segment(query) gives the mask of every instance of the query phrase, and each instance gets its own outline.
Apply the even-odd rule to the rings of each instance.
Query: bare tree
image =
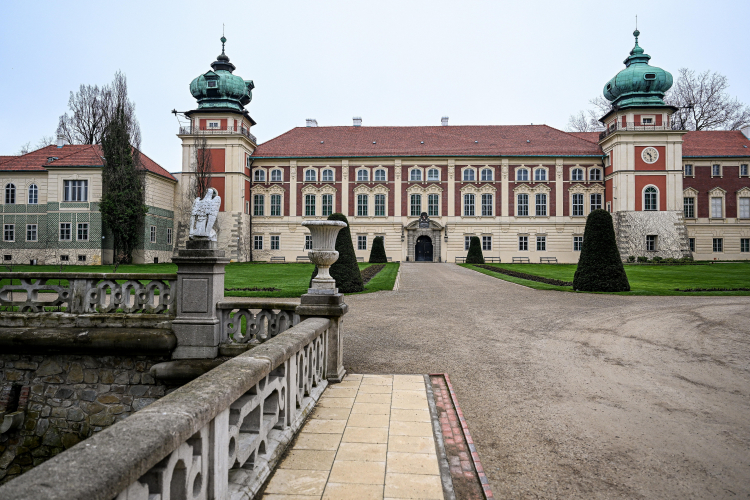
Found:
[[[567,131],[576,132],[592,132],[597,130],[596,126],[592,122],[591,118],[582,110],[576,114],[570,115],[569,120],[567,127],[566,126]]]
[[[672,117],[672,128],[679,130],[738,130],[750,125],[750,108],[735,97],[730,96],[727,91],[729,87],[727,78],[723,75],[707,70],[701,73],[685,68],[681,68],[675,84],[668,92],[665,101],[669,104],[679,108]]]
[[[190,194],[192,198],[204,196],[209,186],[211,178],[211,149],[209,148],[206,135],[199,132],[195,139],[194,146],[195,171],[191,185],[191,192]]]
[[[612,109],[611,103],[601,96],[599,96],[589,101],[593,108],[586,111],[579,111],[579,114],[570,115],[567,130],[574,132],[592,132],[605,130],[599,119],[606,114]]]
[[[29,153],[34,150],[32,147],[30,142],[26,142],[28,143],[23,144],[19,150],[17,154],[20,155],[24,155]]]
[[[36,144],[33,148],[30,141],[22,145],[17,154],[20,155],[24,155],[55,143],[54,137],[50,136],[43,136]]]

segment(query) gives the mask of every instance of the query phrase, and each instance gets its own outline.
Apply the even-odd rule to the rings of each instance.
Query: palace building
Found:
[[[162,259],[186,239],[191,186],[195,179],[197,150],[210,150],[210,184],[223,197],[218,225],[220,245],[234,261],[260,260],[282,257],[289,263],[306,254],[311,241],[300,223],[339,212],[348,216],[356,255],[367,260],[374,237],[383,236],[387,255],[395,261],[453,262],[466,256],[470,237],[479,236],[485,256],[508,262],[519,256],[531,261],[578,262],[587,214],[598,207],[612,212],[621,256],[693,257],[699,260],[750,259],[750,131],[673,131],[670,117],[677,110],[662,101],[672,82],[671,73],[648,64],[650,58],[639,45],[636,29],[634,47],[624,62],[625,68],[604,86],[604,95],[612,104],[612,110],[601,118],[604,132],[569,133],[545,125],[501,126],[453,126],[444,117],[440,126],[363,126],[359,117],[349,126],[320,127],[314,119],[260,145],[250,131],[256,123],[246,109],[252,98],[253,82],[239,77],[224,50],[208,71],[192,81],[189,89],[199,105],[184,115],[188,121],[177,133],[182,142],[182,171],[173,178],[157,165],[149,169],[153,187],[151,199],[158,250],[144,247],[143,260]],[[34,175],[51,178],[40,190],[47,190],[48,229],[62,228],[64,210],[85,209],[81,216],[96,220],[96,182],[92,178],[91,202],[84,208],[64,200],[67,183],[92,170],[59,169],[58,180],[51,180],[60,160],[55,160]],[[10,206],[6,188],[3,222],[19,220],[31,213]],[[0,163],[0,183],[5,186],[17,172],[8,172],[3,166],[20,164],[18,159]],[[168,245],[160,246],[169,226]],[[151,238],[150,222],[143,238]]]

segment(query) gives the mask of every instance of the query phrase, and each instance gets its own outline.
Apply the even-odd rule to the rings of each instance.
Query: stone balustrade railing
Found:
[[[327,385],[326,376],[328,331],[333,322],[326,318],[309,318],[251,350],[233,358],[122,421],[89,438],[84,442],[47,461],[0,488],[0,498],[29,499],[77,499],[126,500],[251,499],[265,481],[285,448]]]
[[[299,304],[294,302],[254,301],[249,303],[245,301],[233,301],[224,299],[217,304],[217,308],[221,311],[220,315],[222,328],[221,343],[238,344],[259,344],[274,337],[280,333],[300,323],[300,318],[296,311]]]

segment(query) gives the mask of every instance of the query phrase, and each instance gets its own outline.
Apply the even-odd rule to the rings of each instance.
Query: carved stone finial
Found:
[[[221,204],[221,199],[217,191],[213,188],[209,188],[206,193],[203,199],[196,197],[192,207],[189,237],[190,240],[197,240],[201,239],[211,241],[217,241],[217,234],[214,227]]]

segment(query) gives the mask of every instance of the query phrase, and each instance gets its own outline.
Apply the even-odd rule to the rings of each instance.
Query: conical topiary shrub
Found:
[[[387,258],[384,247],[384,238],[381,236],[379,236],[374,238],[371,249],[371,252],[369,258],[369,263],[387,263]]]
[[[338,232],[335,248],[339,253],[338,259],[330,268],[330,275],[335,279],[337,287],[341,293],[351,293],[364,291],[364,289],[361,273],[358,266],[348,221],[345,215],[340,213],[332,213],[327,220],[342,221],[348,225]],[[310,286],[312,286],[312,280],[317,274],[318,270],[316,265],[310,280]]]
[[[465,262],[472,264],[484,264],[485,262],[482,251],[479,237],[472,236],[470,240],[470,245],[467,256]]]
[[[598,209],[590,212],[586,223],[581,254],[574,277],[573,286],[575,290],[603,292],[614,292],[629,291],[630,287],[617,246],[612,218],[606,210]]]

